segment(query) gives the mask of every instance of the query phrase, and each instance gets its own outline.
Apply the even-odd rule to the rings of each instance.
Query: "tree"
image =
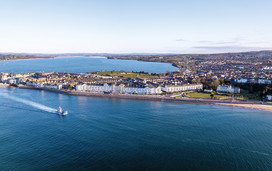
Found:
[[[210,96],[213,100],[214,97],[214,94],[212,93],[211,92]]]
[[[166,72],[166,75],[170,75],[170,71],[168,69]]]
[[[217,89],[217,86],[220,85],[220,81],[216,79],[209,79],[211,80],[206,80],[206,87],[210,89]]]

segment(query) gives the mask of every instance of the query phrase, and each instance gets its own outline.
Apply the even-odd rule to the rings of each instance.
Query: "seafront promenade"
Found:
[[[80,92],[72,90],[58,90],[46,88],[37,88],[26,86],[22,86],[18,88],[21,88],[26,89],[43,90],[52,92],[65,94],[69,95],[80,96],[94,97],[107,98],[126,99],[137,100],[160,101],[162,102],[183,103],[203,104],[212,105],[217,105],[230,106],[237,107],[255,109],[260,110],[271,111],[272,113],[272,104],[268,102],[254,101],[235,100],[227,99],[208,99],[200,98],[178,97],[174,97],[162,95],[143,95],[121,94],[108,94],[98,93]]]

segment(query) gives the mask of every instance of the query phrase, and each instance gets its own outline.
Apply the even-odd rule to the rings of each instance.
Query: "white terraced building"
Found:
[[[235,82],[238,83],[251,83],[266,84],[271,84],[272,82],[271,80],[267,79],[253,79],[241,78],[239,79],[235,79]]]
[[[217,88],[217,92],[233,93],[240,93],[240,88],[233,87],[230,85],[219,85]]]
[[[88,85],[85,84],[81,85],[76,85],[76,90],[79,91],[95,92],[108,92],[112,91],[112,86],[110,86],[107,84],[102,85],[104,86],[100,85]]]
[[[161,88],[162,87],[156,87],[158,88],[152,87],[154,88],[147,87],[143,88],[129,87],[124,87],[122,91],[123,93],[134,94],[132,93],[139,94],[160,94],[162,93]]]
[[[26,85],[29,86],[35,87],[38,88],[43,88],[54,89],[61,90],[62,89],[62,85],[60,84],[53,84],[55,85],[48,84],[44,84],[33,82],[27,82]]]
[[[203,84],[189,84],[191,85],[186,85],[174,86],[168,85],[170,86],[166,85],[166,86],[162,88],[162,90],[169,93],[170,92],[178,92],[182,91],[195,90],[202,90],[203,88]]]
[[[151,87],[153,88],[147,87],[143,88],[133,87],[125,87],[125,86],[121,84],[122,85],[110,85],[106,84],[102,85],[88,85],[85,84],[81,85],[76,85],[76,91],[81,91],[99,93],[108,92],[119,93],[136,94],[162,94],[161,87]]]

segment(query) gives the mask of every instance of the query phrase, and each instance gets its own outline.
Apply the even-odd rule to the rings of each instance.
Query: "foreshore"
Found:
[[[271,111],[272,113],[272,105],[270,104],[265,103],[263,104],[258,104],[250,103],[246,104],[238,103],[215,103],[215,105],[231,106],[236,107],[251,109],[255,109],[260,110]]]
[[[43,90],[48,91],[65,94],[69,95],[94,97],[107,98],[126,99],[137,100],[160,101],[163,102],[185,103],[201,104],[216,105],[230,106],[237,107],[253,109],[259,110],[263,110],[272,112],[272,107],[271,103],[264,102],[258,101],[247,101],[229,100],[225,100],[203,99],[198,98],[178,97],[169,97],[161,95],[141,95],[119,94],[112,94],[94,93],[66,90],[58,90],[43,88],[36,88],[25,86],[23,86],[18,88],[21,88],[26,89]]]

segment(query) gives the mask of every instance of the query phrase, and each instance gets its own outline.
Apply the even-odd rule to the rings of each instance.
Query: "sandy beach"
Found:
[[[231,103],[215,103],[215,105],[221,105],[228,106],[239,107],[246,108],[255,109],[262,110],[271,111],[272,113],[272,105],[268,104],[247,104]]]

